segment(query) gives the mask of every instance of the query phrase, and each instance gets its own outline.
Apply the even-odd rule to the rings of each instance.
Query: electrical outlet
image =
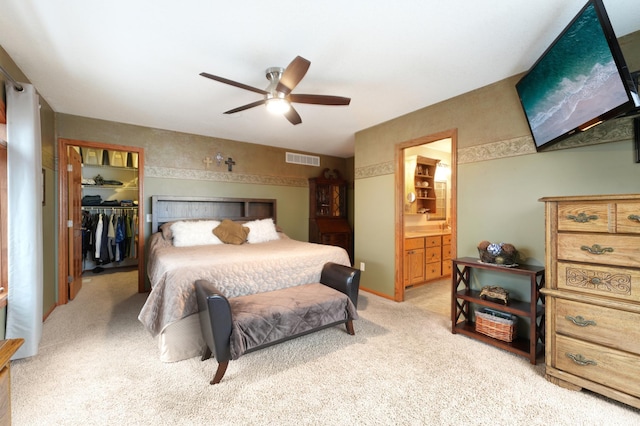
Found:
[[[360,262],[360,271],[365,271],[365,262]]]

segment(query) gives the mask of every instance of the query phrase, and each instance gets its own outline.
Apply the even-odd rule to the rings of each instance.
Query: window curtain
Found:
[[[42,199],[43,195],[40,116],[38,95],[32,85],[22,83],[23,91],[17,91],[12,84],[6,83],[8,178],[8,275],[9,287],[7,305],[6,338],[22,338],[26,341],[14,355],[13,359],[24,358],[37,354],[42,334],[43,308]]]

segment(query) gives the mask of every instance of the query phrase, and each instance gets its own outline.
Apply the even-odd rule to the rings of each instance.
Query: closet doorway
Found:
[[[448,206],[444,205],[446,221],[437,216],[433,222],[429,221],[429,227],[437,223],[448,223],[451,229],[451,258],[456,258],[457,224],[457,130],[453,129],[435,134],[399,143],[395,147],[396,170],[395,175],[396,198],[395,249],[395,268],[396,272],[394,300],[403,302],[405,298],[405,278],[407,263],[405,263],[406,251],[410,249],[405,247],[406,226],[411,223],[408,215],[413,214],[407,208],[407,203],[414,202],[407,199],[406,176],[406,161],[405,150],[421,146],[428,146],[429,144],[442,145],[444,141],[450,141],[450,162],[449,166],[450,176],[447,180],[450,188],[445,192],[449,194]],[[417,199],[414,193],[413,200]]]
[[[58,305],[67,304],[80,291],[82,284],[82,275],[86,249],[83,250],[83,218],[93,210],[115,212],[119,215],[134,215],[136,220],[129,218],[131,240],[126,250],[132,255],[127,261],[120,252],[117,265],[136,265],[138,272],[138,292],[145,292],[144,239],[143,183],[144,179],[144,148],[60,138],[58,142],[58,171],[59,205],[58,237]],[[83,206],[83,187],[88,187],[83,180],[83,167],[103,167],[110,157],[118,173],[133,173],[130,181],[122,182],[113,180],[106,168],[104,173],[99,173],[101,178],[107,179],[104,184],[100,182],[94,187],[100,190],[107,189],[113,186],[116,190],[108,191],[114,196],[108,196],[103,204],[102,197],[93,196],[94,203],[90,206]],[[116,191],[126,199],[115,197]],[[135,186],[128,185],[135,181]]]

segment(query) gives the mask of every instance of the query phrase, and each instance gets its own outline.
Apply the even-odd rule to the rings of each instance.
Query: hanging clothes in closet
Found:
[[[126,259],[137,258],[136,246],[137,214],[137,209],[118,209],[88,208],[84,207],[83,214],[82,229],[83,233],[82,246],[83,260],[91,260],[97,265],[105,265],[122,262]]]

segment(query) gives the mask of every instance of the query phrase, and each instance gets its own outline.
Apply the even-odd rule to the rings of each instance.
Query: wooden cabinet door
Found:
[[[70,166],[68,181],[68,220],[72,221],[68,229],[68,271],[69,293],[69,299],[73,300],[81,289],[82,285],[82,231],[81,192],[82,188],[81,181],[81,158],[79,153],[74,148],[68,147],[68,158]]]
[[[410,285],[423,282],[425,279],[425,249],[415,249],[408,255],[409,259],[409,263],[410,277],[409,276]]]

